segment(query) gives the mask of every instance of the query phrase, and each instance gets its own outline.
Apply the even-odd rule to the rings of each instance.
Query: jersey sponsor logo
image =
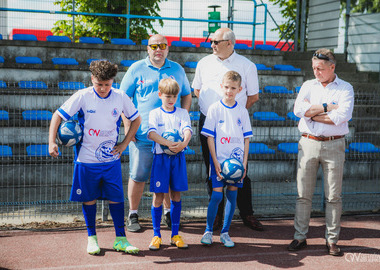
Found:
[[[96,110],[87,110],[87,113],[96,113]]]
[[[154,81],[152,79],[142,80],[144,79],[137,81],[137,85],[141,85],[151,83]]]
[[[117,117],[119,114],[118,110],[116,109],[118,108],[114,108],[112,111],[112,115],[113,117]]]
[[[107,162],[112,161],[118,159],[118,155],[114,155],[111,153],[116,143],[113,141],[111,139],[100,144],[98,148],[96,149],[95,154],[96,158],[100,161],[103,162]]]
[[[244,151],[241,148],[237,147],[231,151],[231,153],[230,158],[234,158],[239,160],[239,161],[243,162],[244,155]]]
[[[112,136],[113,132],[112,130],[103,130],[89,129],[88,134],[89,136],[104,137],[108,137]]]
[[[158,123],[158,127],[161,127],[166,125],[162,123]]]
[[[241,140],[237,137],[221,137],[220,142],[222,144],[238,143],[240,143]]]
[[[224,123],[224,120],[219,120],[219,123],[222,124]]]

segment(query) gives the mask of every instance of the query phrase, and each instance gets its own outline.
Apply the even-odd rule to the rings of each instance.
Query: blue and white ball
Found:
[[[164,132],[163,132],[161,136],[166,139],[173,142],[181,142],[184,140],[183,137],[177,129],[170,129]],[[162,149],[164,152],[165,153],[169,155],[173,155],[178,154],[173,152],[165,145],[160,145]]]
[[[244,172],[244,167],[242,163],[238,160],[234,158],[229,158],[231,159],[226,159],[221,165],[221,174],[226,182],[229,183],[233,184],[238,182],[242,179]]]
[[[70,120],[65,122],[64,122],[59,126],[57,134],[57,139],[58,143],[64,146],[70,147],[76,144],[82,139],[83,133],[83,132],[79,124],[75,121]]]

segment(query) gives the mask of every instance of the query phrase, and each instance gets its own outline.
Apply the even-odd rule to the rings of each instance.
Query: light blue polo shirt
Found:
[[[158,84],[161,79],[170,78],[175,79],[179,85],[180,91],[175,106],[181,107],[181,97],[188,95],[191,93],[190,85],[185,72],[181,65],[173,61],[166,59],[164,64],[161,68],[157,68],[152,65],[148,56],[147,58],[134,63],[128,70],[124,76],[120,86],[121,90],[126,92],[127,95],[133,99],[133,103],[137,109],[142,118],[142,122],[136,134],[136,139],[143,143],[152,144],[152,141],[148,140],[147,136],[149,117],[149,112],[161,106],[162,103],[158,96]]]

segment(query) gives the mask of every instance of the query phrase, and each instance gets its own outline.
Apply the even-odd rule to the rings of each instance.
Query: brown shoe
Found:
[[[244,225],[254,230],[261,231],[265,230],[264,229],[262,224],[252,215],[249,215],[243,218],[242,216],[242,218]]]
[[[213,231],[217,231],[217,230],[221,229],[223,221],[223,217],[221,217],[221,216],[217,214],[214,221],[213,227]]]
[[[306,239],[302,241],[301,241],[294,239],[290,244],[287,249],[290,251],[298,251],[307,247],[307,244]]]
[[[340,248],[334,243],[328,244],[330,243],[326,242],[326,246],[328,251],[328,254],[334,256],[342,256],[342,254]]]

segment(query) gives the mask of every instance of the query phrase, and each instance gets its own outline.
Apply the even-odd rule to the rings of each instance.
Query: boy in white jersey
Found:
[[[149,121],[148,138],[154,141],[153,148],[154,155],[151,173],[150,191],[154,193],[151,210],[154,236],[149,246],[149,250],[158,250],[162,243],[160,227],[162,212],[162,205],[165,193],[169,193],[171,201],[171,211],[170,211],[172,226],[171,244],[175,245],[179,248],[187,248],[188,246],[178,234],[181,210],[181,192],[188,190],[187,176],[185,155],[183,151],[187,146],[191,138],[192,132],[190,117],[187,110],[174,106],[178,97],[179,89],[179,84],[173,79],[167,78],[161,80],[158,87],[159,89],[158,95],[162,102],[162,106],[151,111],[149,115]],[[177,129],[184,139],[182,142],[172,142],[163,138],[162,133],[170,129]],[[173,152],[178,154],[172,155],[165,154],[160,145],[166,146]]]
[[[62,120],[68,120],[78,112],[78,119],[83,131],[83,139],[76,145],[73,181],[70,200],[83,202],[83,212],[87,227],[88,235],[87,252],[92,255],[100,253],[96,232],[96,199],[109,199],[109,208],[114,224],[116,236],[113,247],[115,250],[133,254],[138,253],[139,249],[131,245],[126,238],[124,226],[124,196],[122,182],[122,176],[120,156],[134,136],[141,122],[141,117],[128,96],[122,91],[112,88],[113,80],[117,73],[118,66],[105,60],[91,62],[90,69],[93,86],[78,91],[69,98],[53,115],[49,130],[49,154],[56,158],[59,154],[56,139],[57,130]],[[132,122],[131,127],[121,143],[117,144],[122,112]]]
[[[220,237],[221,242],[227,247],[233,247],[234,243],[230,238],[228,233],[235,209],[237,193],[238,188],[243,186],[243,180],[246,174],[249,145],[249,137],[253,137],[249,115],[247,109],[236,102],[235,97],[241,90],[241,76],[236,71],[228,71],[224,76],[221,86],[223,93],[223,99],[211,105],[208,111],[204,126],[203,127],[201,133],[207,137],[207,141],[210,151],[210,179],[213,189],[207,212],[207,223],[205,232],[201,240],[201,244],[212,245],[213,224],[217,213],[219,204],[222,199],[224,186],[227,186],[226,196],[227,200],[225,207],[224,222]],[[228,158],[235,158],[241,161],[244,166],[244,174],[241,180],[234,184],[226,183],[221,174],[221,163]]]

